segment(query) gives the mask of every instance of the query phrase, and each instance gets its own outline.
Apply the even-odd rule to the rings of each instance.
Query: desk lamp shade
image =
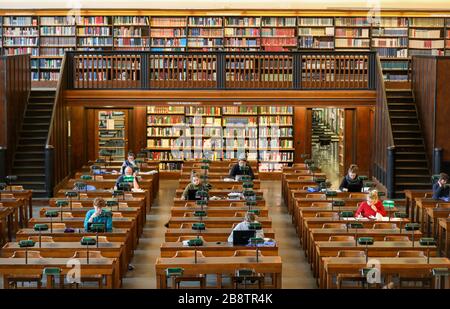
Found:
[[[333,206],[336,207],[340,207],[345,206],[345,201],[341,200],[334,200],[332,203]]]
[[[32,240],[22,240],[20,241],[19,242],[19,247],[22,248],[28,248],[33,247],[35,246],[35,242]]]
[[[427,264],[429,264],[430,258],[430,250],[429,246],[435,246],[437,245],[437,241],[433,238],[420,238],[419,240],[419,244],[422,246],[428,246],[427,249]]]
[[[358,176],[358,179],[361,181],[367,181],[368,180],[368,176],[364,175],[360,175],[362,176]]]
[[[400,212],[395,212],[394,215],[395,218],[401,218],[403,219],[408,217],[408,214]]]
[[[49,218],[53,218],[58,216],[59,215],[58,211],[54,210],[47,210],[45,213],[45,217]]]
[[[337,192],[335,191],[327,191],[325,194],[327,198],[330,197],[335,197],[337,196]]]
[[[110,207],[117,206],[119,205],[118,201],[112,200],[107,200],[106,203],[107,206]]]
[[[242,186],[243,186],[243,188],[247,189],[249,188],[253,188],[254,186],[253,182],[244,182]]]
[[[122,196],[124,195],[124,191],[122,190],[114,190],[112,196],[115,197]]]
[[[188,246],[202,246],[203,244],[203,240],[200,238],[196,238],[188,240]]]
[[[361,245],[373,245],[374,241],[374,238],[372,237],[359,237],[358,240],[358,244]]]
[[[80,244],[84,246],[92,246],[96,244],[96,242],[95,238],[89,237],[82,237]]]
[[[250,190],[247,189],[243,191],[243,195],[246,197],[254,197],[256,195],[254,191],[250,189]]]
[[[395,207],[395,202],[392,200],[384,200],[383,202],[383,206],[386,208],[391,208],[391,209]]]
[[[210,164],[211,162],[211,160],[207,159],[202,159],[202,161],[201,162],[205,164]]]
[[[182,276],[184,273],[184,269],[180,267],[176,267],[172,268],[167,268],[166,271],[166,276],[169,277],[175,277]]]
[[[78,193],[74,191],[67,191],[65,194],[66,197],[70,198],[77,197]],[[86,184],[83,183],[79,183],[84,185]]]
[[[253,210],[248,210],[248,213],[253,213],[255,215],[259,216],[260,214],[260,210],[258,209],[251,209]]]
[[[192,214],[196,217],[203,217],[207,216],[207,215],[206,211],[199,210],[201,211],[196,211]]]
[[[5,177],[6,181],[9,186],[11,186],[14,181],[17,181],[18,177],[19,176],[13,175],[9,175]]]
[[[252,222],[248,224],[249,231],[250,230],[261,230],[262,228],[262,226],[260,222]]]
[[[49,228],[47,224],[35,224],[34,226],[34,230],[37,231],[47,231]]]
[[[207,203],[207,201],[205,200],[196,200],[196,205],[200,206],[208,204]]]
[[[74,187],[75,185],[75,188],[79,191],[86,190],[87,186],[88,185],[84,182],[78,181],[80,182],[75,182]]]
[[[351,222],[353,223],[349,223],[349,227],[355,229],[360,229],[364,227],[362,223],[356,222]]]
[[[101,233],[105,232],[105,224],[99,223],[95,223],[90,226],[90,231],[98,233]]]
[[[205,227],[205,223],[201,223],[197,222],[199,223],[193,223],[192,228],[194,230],[205,230],[206,226]]]
[[[57,206],[60,207],[64,207],[68,206],[68,201],[62,200],[58,200],[56,203]]]
[[[201,169],[204,170],[209,170],[209,165],[201,165]]]
[[[131,189],[131,184],[128,182],[120,182],[118,185],[118,189],[124,191],[130,191]]]
[[[415,239],[414,235],[416,234],[413,232],[420,229],[420,224],[418,223],[407,223],[405,226],[405,230],[407,231],[411,231],[412,233],[412,246],[413,248],[415,243]]]
[[[244,175],[241,177],[241,181],[246,182],[250,182],[252,180],[251,177],[252,176]]]
[[[318,184],[326,182],[326,178],[324,177],[314,177],[314,182],[318,183]]]
[[[198,190],[196,193],[196,197],[199,198],[207,198],[208,196],[208,192],[204,190]]]
[[[85,180],[92,180],[92,176],[90,175],[81,175],[80,179]]]
[[[345,218],[349,218],[354,217],[354,212],[352,211],[344,211],[340,212],[340,217]]]

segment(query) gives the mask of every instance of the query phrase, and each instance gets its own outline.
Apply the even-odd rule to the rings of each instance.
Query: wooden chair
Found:
[[[397,227],[395,223],[374,223],[373,225],[373,229],[396,229]]]
[[[194,258],[195,256],[195,252],[197,252],[197,258],[202,258],[206,257],[204,256],[202,251],[186,250],[182,250],[180,251],[176,251],[175,255],[172,257],[177,258],[191,257]]]
[[[180,227],[180,229],[192,229],[193,223],[182,223]]]
[[[123,218],[123,214],[120,212],[112,212],[112,218]]]
[[[346,227],[346,225],[345,224],[337,223],[324,223],[322,227],[324,229],[345,229]]]
[[[58,223],[53,222],[55,223],[52,223],[53,227],[53,229],[64,229],[66,228],[66,224],[64,223],[56,222]]]
[[[258,273],[254,270],[253,269],[251,270],[244,270],[249,274],[245,275],[238,275],[239,271],[239,270],[231,277],[234,289],[242,289],[251,288],[251,289],[255,288],[262,289],[264,286],[264,275],[260,273]],[[246,251],[248,250],[243,250]]]
[[[63,212],[62,214],[63,218],[74,218],[71,212]]]
[[[343,250],[338,252],[337,257],[365,257],[365,253],[364,251],[354,250]]]
[[[397,257],[410,257],[425,258],[425,255],[423,251],[415,251],[409,250],[411,251],[406,250],[404,251],[398,251],[397,253]]]
[[[354,236],[337,235],[334,235],[329,237],[329,241],[355,241]]]
[[[103,288],[103,275],[97,274],[93,274],[95,275],[82,275],[80,279],[82,285],[89,282],[96,283],[99,289]],[[71,258],[78,259],[86,259],[87,257],[87,252],[85,251],[76,251],[73,257]],[[105,258],[101,255],[101,251],[89,251],[89,258]],[[70,285],[78,289],[80,287],[80,283],[74,283]]]
[[[51,236],[41,236],[41,242],[54,242],[53,237]],[[29,235],[28,240],[32,240],[37,243],[38,241],[39,243],[39,236],[30,236]]]
[[[83,207],[82,203],[78,202],[72,202],[72,208],[83,208]]]
[[[367,195],[366,193],[350,193],[349,196],[349,198],[354,199],[364,199],[368,196]]]
[[[409,241],[409,237],[406,235],[389,235],[384,237],[384,241]]]
[[[234,255],[232,255],[236,257],[241,256],[256,256],[256,250],[235,250]],[[258,256],[263,256],[261,251],[258,251]]]
[[[316,217],[326,217],[328,218],[337,217],[337,213],[333,212],[317,212],[315,216]]]
[[[4,275],[4,288],[9,289],[16,289],[35,288],[31,284],[36,282],[36,288],[41,290],[42,286],[42,274],[13,274],[11,275]],[[28,258],[42,258],[39,251],[28,251]],[[11,258],[25,258],[25,251],[16,251],[12,254]],[[27,283],[28,287],[24,285]]]

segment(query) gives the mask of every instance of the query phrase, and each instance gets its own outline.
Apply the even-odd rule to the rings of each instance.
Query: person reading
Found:
[[[238,163],[232,166],[231,171],[230,169],[229,177],[232,178],[236,179],[243,175],[249,175],[253,180],[254,178],[254,174],[251,167],[248,163],[246,158],[245,153],[241,153],[238,158]],[[244,170],[246,166],[248,166],[248,170]]]
[[[118,177],[117,182],[116,180],[115,188],[113,189],[117,190],[120,186],[121,183],[132,183],[131,187],[135,190],[139,190],[140,188],[137,178],[133,172],[133,170],[131,167],[127,166],[125,169],[125,174]]]
[[[201,184],[200,179],[197,174],[193,174],[191,177],[191,181],[185,188],[182,194],[182,199],[187,200],[195,200],[200,199],[196,197],[197,191],[201,190],[202,189],[202,185]]]
[[[247,212],[244,218],[244,221],[237,224],[231,232],[228,238],[228,242],[233,244],[233,232],[235,231],[239,231],[250,230],[249,226],[251,222],[252,223],[257,223],[255,214],[248,212]],[[264,234],[263,229],[259,229],[261,230],[256,230],[255,236],[259,238],[264,238]]]
[[[102,198],[95,198],[95,199],[93,203],[93,209],[89,210],[86,214],[86,216],[84,222],[84,228],[86,231],[90,231],[90,228],[92,224],[105,224],[105,228],[107,232],[111,232],[112,230],[112,216],[106,215],[105,211],[103,211],[103,207],[105,207],[106,203],[104,199]]]
[[[367,196],[367,201],[362,202],[355,213],[355,218],[361,218],[380,219],[386,215],[386,211],[384,207],[379,199],[377,190],[371,190]]]
[[[361,192],[363,187],[363,181],[359,179],[357,174],[358,170],[358,166],[354,164],[353,164],[349,167],[347,175],[343,178],[341,183],[339,187],[340,190],[344,192]]]
[[[432,199],[437,199],[448,198],[450,193],[450,188],[446,185],[448,181],[449,176],[445,173],[440,173],[438,181],[436,181],[435,185],[434,183],[432,188],[433,192]]]
[[[127,158],[123,163],[121,167],[121,174],[124,175],[125,173],[126,168],[129,167],[133,170],[133,169],[137,167],[137,165],[135,162],[135,157],[134,153],[130,152],[129,151]]]

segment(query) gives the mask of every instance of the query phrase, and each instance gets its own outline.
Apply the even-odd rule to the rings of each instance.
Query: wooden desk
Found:
[[[231,257],[236,250],[255,250],[255,247],[245,246],[235,246],[227,242],[207,242],[205,241],[202,246],[197,247],[197,250],[202,251],[203,255],[207,257]],[[195,250],[195,246],[185,246],[180,242],[165,242],[160,246],[161,252],[161,257],[173,257],[177,251],[191,250]],[[259,249],[263,256],[278,256],[278,246],[260,246]]]
[[[124,243],[125,247],[126,257],[129,261],[133,255],[135,249],[135,245],[132,241],[130,229],[115,229],[114,227],[112,232],[98,233],[99,236],[106,236],[109,242],[120,242]],[[83,236],[95,237],[95,233],[89,232],[85,232],[83,228],[74,233],[64,233],[64,229],[53,229],[53,233],[50,232],[50,230],[41,232],[41,236],[52,236],[55,242],[80,242]],[[31,236],[39,236],[39,232],[35,231],[32,229],[22,229],[17,232],[16,237],[16,241],[27,240]]]
[[[231,228],[208,228],[207,225],[205,230],[199,231],[191,229],[180,229],[182,228],[174,229],[171,228],[166,230],[165,237],[165,242],[176,242],[180,236],[196,235],[195,236],[199,235],[203,237],[205,241],[217,242],[218,241],[222,242],[226,242],[232,230]],[[263,229],[264,237],[275,239],[275,235],[273,230],[269,228],[270,229]]]
[[[413,221],[414,221],[415,217],[415,212],[414,214],[415,208],[415,199],[418,198],[428,198],[432,197],[432,191],[430,190],[421,190],[418,189],[414,190],[404,190],[405,198],[405,204],[406,212]]]
[[[242,191],[243,189],[243,183],[241,180],[240,182],[234,181],[227,182],[220,179],[209,179],[208,182],[211,185],[213,190],[237,190]],[[184,190],[186,186],[190,183],[191,183],[190,179],[180,179],[179,182],[178,189]],[[254,185],[253,189],[256,190],[260,189],[260,181],[258,180],[253,180],[253,185]]]
[[[3,198],[0,202],[0,204],[4,207],[11,208],[13,211],[12,232],[13,234],[17,231],[19,227],[24,227],[26,223],[25,212],[25,206],[24,199],[9,198],[7,199]]]
[[[450,218],[439,218],[438,221],[438,243],[440,252],[443,252],[446,257],[450,257],[450,226]]]
[[[248,207],[208,207],[210,206],[202,208],[207,211],[209,217],[230,217],[234,216],[236,212],[248,211]],[[186,212],[192,212],[197,210],[201,210],[200,206],[194,207],[171,207],[171,217],[183,217]],[[262,207],[252,207],[252,209],[259,209],[261,217],[268,217],[268,208],[265,206]]]
[[[3,204],[0,204],[0,243],[3,244],[7,241],[6,240],[7,238],[9,242],[10,241],[12,240],[13,229],[14,213],[14,208],[5,207],[1,206]]]
[[[423,251],[426,255],[429,248],[430,256],[436,257],[437,246],[421,246],[417,241],[412,247],[412,241],[374,241],[374,245],[367,246],[368,257],[396,257],[398,251]],[[315,278],[318,278],[320,265],[319,265],[324,257],[336,257],[339,251],[353,251],[357,250],[365,252],[366,246],[362,245],[358,245],[356,241],[315,241],[315,254],[313,257],[311,264]]]
[[[205,223],[207,227],[214,228],[230,228],[233,224],[237,224],[243,221],[245,217],[203,217],[201,221],[200,218],[196,217],[171,217],[169,221],[169,228],[180,228],[182,223],[196,223],[200,221]],[[267,217],[258,216],[257,219],[258,222],[261,223],[263,228],[272,228],[272,222],[271,218]]]
[[[426,258],[417,258],[379,257],[375,260],[379,262],[381,274],[388,276],[394,276],[399,275],[416,277],[419,275],[430,275],[431,270],[434,268],[450,268],[450,261],[446,258],[431,258],[429,265]],[[367,266],[365,258],[359,258],[327,257],[323,259],[323,268],[320,269],[320,288],[334,288],[333,278],[338,274],[349,273],[359,274],[361,269]],[[449,283],[449,277],[447,277],[447,288]]]
[[[106,199],[113,199],[117,200],[116,198],[112,197],[113,190],[93,190],[95,191],[79,192],[81,196],[81,200],[86,199],[94,199],[97,197],[102,197]],[[123,201],[121,196],[118,200],[118,202],[126,201],[134,199],[143,199],[145,204],[146,211],[149,212],[151,207],[151,201],[147,197],[145,189],[143,192],[125,192],[125,198]],[[65,195],[67,191],[73,191],[69,189],[63,189],[58,191],[55,197],[57,199],[65,199]]]
[[[441,200],[437,200],[429,198],[416,198],[414,207],[415,221],[421,224],[421,230],[424,231],[426,230],[426,209],[429,208],[433,208],[437,206],[437,204],[443,205],[444,204],[450,204],[450,202],[445,202]]]
[[[274,288],[282,288],[282,266],[281,257],[277,256],[264,256],[259,258],[259,262],[256,262],[256,257],[211,257],[199,258],[196,265],[193,258],[157,258],[155,265],[156,272],[157,288],[166,288],[167,284],[166,269],[173,267],[180,267],[184,269],[184,275],[212,274],[217,275],[218,286],[215,288],[221,288],[222,282],[220,278],[222,274],[231,275],[235,274],[236,270],[246,268],[254,269],[257,273],[273,274],[274,278]]]
[[[425,230],[421,230],[425,233],[426,232],[428,236],[435,238],[437,238],[438,232],[438,219],[441,218],[448,218],[450,214],[450,207],[441,207],[441,205],[439,202],[438,207],[430,208],[425,208]]]
[[[47,258],[69,258],[73,257],[76,251],[86,251],[86,246],[82,246],[79,242],[42,242],[40,248],[37,242],[34,247],[28,249],[34,251],[39,251],[42,257]],[[124,243],[118,242],[108,242],[104,243],[100,242],[95,246],[90,246],[90,251],[100,251],[103,256],[109,258],[117,258],[120,264],[121,278],[125,275],[128,269],[128,265],[129,261],[126,258]],[[15,251],[24,251],[17,242],[9,242],[3,246],[3,247],[0,251],[0,257],[4,258],[11,257]]]
[[[223,197],[228,198],[228,194],[234,191],[230,189],[218,189],[212,188],[214,189],[209,190],[209,196],[212,197],[212,196]],[[184,188],[182,189],[177,189],[175,194],[175,198],[181,198]],[[256,196],[260,196],[261,197],[263,196],[263,192],[262,191],[258,189],[254,189]],[[239,190],[239,192],[242,192],[242,190]]]
[[[231,204],[235,205],[238,204],[242,206],[246,206],[246,201],[244,200],[222,199],[220,200],[209,200],[208,203],[208,207],[227,207],[231,205]],[[189,201],[182,199],[178,198],[174,198],[173,206],[184,206],[187,204],[192,206],[196,205],[195,201]],[[265,206],[266,204],[265,200],[261,199],[256,201],[256,205],[254,206]]]
[[[208,170],[206,174],[211,178],[209,179],[217,179],[222,181],[226,178],[230,178],[229,173],[230,169],[225,170],[221,168],[210,168],[212,169]],[[185,171],[183,169],[180,175],[180,179],[183,179],[190,180],[192,174],[192,170],[190,171]],[[254,180],[259,180],[259,173],[254,171]],[[200,169],[192,169],[198,171],[197,174],[203,175],[204,171]]]
[[[307,247],[306,249],[309,257],[315,256],[315,242],[320,241],[328,241],[330,236],[335,236],[339,235],[346,236],[353,236],[356,240],[360,237],[373,237],[375,241],[384,241],[385,236],[407,235],[412,239],[412,232],[404,232],[404,230],[401,234],[399,229],[365,229],[367,228],[359,229],[339,229],[325,229],[322,228],[318,229],[309,229],[309,236],[307,239]],[[414,239],[418,241],[422,237],[422,233],[419,231],[414,231]]]
[[[3,277],[11,275],[21,275],[42,274],[44,268],[51,267],[56,267],[61,269],[63,274],[65,274],[72,269],[68,263],[69,259],[65,258],[34,258],[28,259],[28,264],[25,264],[25,258],[0,258],[0,273]],[[87,264],[85,259],[79,259],[81,268],[81,275],[102,275],[106,277],[106,288],[119,288],[121,285],[118,259],[106,258],[91,258],[89,264]]]

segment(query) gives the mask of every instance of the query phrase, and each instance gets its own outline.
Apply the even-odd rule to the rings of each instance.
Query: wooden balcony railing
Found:
[[[395,183],[394,166],[394,152],[395,154],[394,142],[388,107],[387,102],[387,98],[380,60],[377,55],[377,62],[376,87],[377,97],[375,113],[375,133],[373,145],[373,173],[376,179],[387,187],[389,197],[392,198],[395,193],[394,190]]]
[[[344,90],[348,89],[363,90],[375,90],[376,64],[374,52],[305,52],[181,52],[171,52],[94,51],[90,52],[67,52],[68,82],[68,89],[136,89],[169,90],[183,89],[192,90],[208,90],[229,89],[252,90]]]

